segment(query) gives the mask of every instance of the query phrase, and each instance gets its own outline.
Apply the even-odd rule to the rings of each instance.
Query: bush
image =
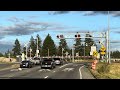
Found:
[[[106,63],[102,65],[98,68],[97,72],[98,71],[100,73],[105,73],[109,72],[109,68],[107,63]]]

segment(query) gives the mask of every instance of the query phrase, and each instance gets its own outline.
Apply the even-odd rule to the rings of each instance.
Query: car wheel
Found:
[[[53,69],[53,66],[51,66],[50,69]]]

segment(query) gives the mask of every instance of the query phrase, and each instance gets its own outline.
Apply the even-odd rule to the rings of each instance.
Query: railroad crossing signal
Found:
[[[106,54],[105,50],[106,52],[106,49],[103,45],[100,50],[101,52],[100,51],[101,55],[105,55]]]
[[[94,51],[93,54],[94,57],[97,57],[98,53],[97,51]]]
[[[80,35],[77,31],[77,35],[76,33],[75,38],[80,38]]]
[[[103,53],[106,49],[103,45],[100,50],[101,50]]]
[[[62,35],[57,35],[58,40],[59,39],[63,39],[65,37]]]

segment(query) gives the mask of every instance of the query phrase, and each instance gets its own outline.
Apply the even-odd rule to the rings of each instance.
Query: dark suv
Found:
[[[52,69],[56,67],[55,61],[51,58],[42,58],[41,63],[41,68],[48,68]]]
[[[24,62],[23,60],[20,64],[20,68],[32,68],[33,67],[33,63],[32,62],[28,60],[28,62],[26,59]]]

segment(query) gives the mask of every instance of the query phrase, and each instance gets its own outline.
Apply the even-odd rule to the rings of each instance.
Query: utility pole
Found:
[[[109,63],[111,63],[110,58],[110,31],[109,27],[110,29],[109,24],[109,10],[108,13],[108,55],[109,53],[108,58]]]
[[[84,61],[85,59],[85,44],[84,46]]]
[[[37,46],[36,55],[38,58],[38,36],[37,39]]]
[[[25,44],[26,48],[26,60],[27,58],[27,44]]]
[[[74,63],[74,46],[72,49],[72,60]]]
[[[62,60],[63,58],[63,51],[64,51],[62,47]]]
[[[31,58],[31,52],[32,50],[30,46],[30,48],[30,60]]]

